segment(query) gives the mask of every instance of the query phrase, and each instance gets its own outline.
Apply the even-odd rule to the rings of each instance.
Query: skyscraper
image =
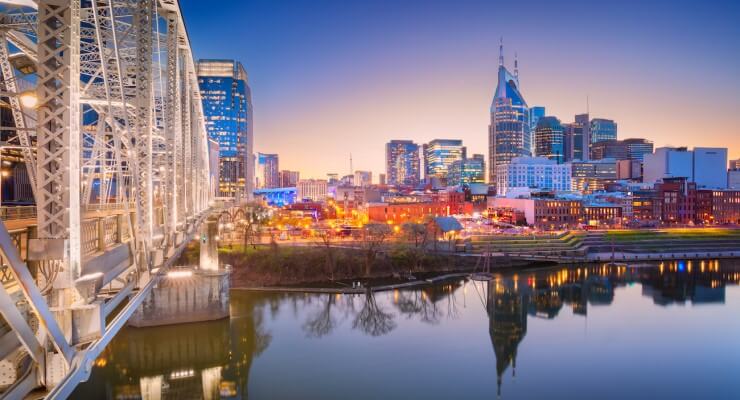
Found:
[[[615,121],[607,119],[601,119],[597,118],[590,121],[590,134],[591,143],[594,143],[607,140],[617,140],[617,124]]]
[[[447,183],[448,186],[455,186],[479,183],[485,183],[485,176],[486,172],[485,165],[485,157],[481,154],[474,154],[472,158],[467,158],[453,162],[449,168]]]
[[[536,127],[538,122],[540,118],[544,117],[546,114],[546,108],[543,106],[532,106],[529,110],[529,121],[530,133],[535,132]]]
[[[240,62],[232,60],[220,60],[208,59],[198,61],[197,69],[199,86],[201,92],[206,128],[210,137],[219,143],[220,177],[218,195],[229,197],[244,196],[248,197],[252,195],[254,178],[253,163],[253,131],[251,94],[247,73]]]
[[[429,182],[431,178],[437,178],[444,182],[447,177],[449,166],[454,162],[466,158],[466,149],[463,145],[462,140],[446,139],[436,139],[423,146],[424,167],[425,173],[425,179]]]
[[[367,171],[358,170],[354,172],[354,186],[366,187],[372,185],[372,171]]]
[[[279,159],[277,154],[273,154],[257,153],[256,180],[257,188],[276,188],[280,186],[279,163]]]
[[[519,90],[518,67],[516,59],[514,73],[510,73],[504,66],[503,46],[501,43],[500,48],[497,89],[494,96],[490,111],[489,140],[489,182],[496,182],[496,176],[497,166],[508,163],[513,157],[532,156],[532,141],[529,120],[529,109]]]
[[[572,161],[576,160],[585,161],[589,159],[590,135],[590,123],[588,114],[580,114],[575,116],[575,123],[564,124],[564,145],[565,161]]]
[[[280,170],[279,173],[279,187],[295,187],[297,183],[300,179],[300,171]]]
[[[420,167],[419,146],[409,140],[393,140],[386,144],[386,171],[388,184],[393,185],[401,185],[416,186],[420,181]]]
[[[552,116],[540,117],[535,130],[535,152],[537,157],[544,157],[548,159],[553,160],[560,164],[565,161],[564,152],[564,129],[559,119]]]

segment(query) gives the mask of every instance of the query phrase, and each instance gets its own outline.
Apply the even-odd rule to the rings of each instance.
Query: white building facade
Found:
[[[298,181],[297,186],[297,197],[299,202],[305,199],[317,202],[325,201],[328,194],[328,184],[326,180],[318,179],[303,179]]]
[[[673,178],[682,177],[697,184],[698,188],[710,188],[723,189],[727,187],[727,148],[710,148],[698,147],[691,151],[684,147],[678,148],[662,147],[656,149],[654,153],[645,155],[643,167],[643,181],[651,183],[659,182],[665,178]]]
[[[496,179],[497,195],[506,197],[508,192],[516,192],[525,189],[532,189],[549,190],[558,192],[571,190],[571,167],[570,163],[558,164],[554,161],[541,157],[515,157],[508,163],[496,166]]]

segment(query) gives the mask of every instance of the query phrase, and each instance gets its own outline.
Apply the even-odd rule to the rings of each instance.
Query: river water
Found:
[[[467,399],[740,399],[740,261],[706,261],[667,262],[654,266],[620,267],[594,266],[548,268],[497,274],[490,283],[459,279],[415,289],[380,292],[370,295],[345,295],[232,292],[229,320],[154,328],[125,328],[98,360],[89,381],[80,385],[72,397],[79,399]]]

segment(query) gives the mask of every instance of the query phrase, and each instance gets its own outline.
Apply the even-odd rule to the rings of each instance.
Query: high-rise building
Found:
[[[596,160],[608,158],[612,158],[618,160],[637,160],[642,161],[645,154],[651,154],[653,151],[653,144],[650,140],[635,138],[620,140],[606,140],[598,142],[592,144],[591,149],[591,153],[592,159]]]
[[[256,180],[256,188],[275,188],[280,187],[279,168],[279,160],[277,154],[257,153]]]
[[[284,188],[287,187],[295,187],[297,183],[300,178],[300,171],[280,170],[279,173],[279,186]]]
[[[328,192],[328,185],[326,180],[318,179],[300,179],[296,184],[298,201],[307,200],[318,202],[324,201],[326,199]]]
[[[532,156],[532,141],[529,118],[529,110],[527,104],[519,90],[518,67],[516,59],[513,75],[504,66],[503,46],[500,44],[500,49],[498,73],[498,81],[490,111],[489,140],[489,182],[497,182],[496,175],[499,166],[510,162],[514,157]]]
[[[630,138],[622,140],[625,145],[629,160],[638,160],[643,161],[645,154],[649,154],[653,153],[654,145],[652,141],[646,139],[638,138]]]
[[[586,161],[590,159],[591,129],[591,124],[588,113],[575,115],[575,120],[574,125],[580,128],[574,133],[572,143],[571,145],[573,149],[572,153],[573,157],[572,160],[579,160]],[[577,135],[578,132],[580,136]]]
[[[432,178],[437,178],[444,182],[447,177],[449,166],[454,162],[466,158],[466,149],[463,145],[462,140],[450,139],[435,139],[428,143],[423,145],[423,150],[425,177],[426,182],[430,182]]]
[[[617,140],[617,124],[614,120],[596,118],[590,121],[590,135],[591,143],[595,143],[606,140]]]
[[[386,174],[382,173],[380,173],[379,176],[379,185],[386,185]]]
[[[554,161],[560,164],[565,161],[564,150],[564,129],[559,119],[553,116],[546,116],[540,118],[535,130],[535,155],[538,157],[543,157]]]
[[[478,183],[485,183],[485,176],[486,172],[485,165],[485,157],[481,154],[474,154],[472,158],[467,158],[453,162],[449,168],[447,183],[448,186],[453,186],[468,185]]]
[[[420,167],[419,146],[409,140],[393,140],[386,144],[386,169],[388,184],[393,185],[400,185],[415,186],[419,184],[420,180]]]
[[[372,171],[364,171],[356,170],[354,176],[354,186],[365,187],[372,185]]]
[[[571,186],[573,190],[588,194],[597,191],[605,190],[607,185],[614,182],[617,178],[617,160],[613,159],[600,159],[602,160],[576,161],[571,163],[571,174],[572,182]]]
[[[251,90],[249,86],[247,73],[240,62],[232,60],[219,60],[207,59],[198,61],[197,70],[199,86],[201,93],[206,127],[209,137],[217,141],[219,145],[219,196],[233,197],[242,196],[248,197],[252,195],[254,178],[253,161],[253,112],[251,100]]]
[[[546,115],[546,108],[543,106],[532,106],[529,110],[529,120],[530,132],[535,132],[539,119]]]
[[[499,165],[496,172],[497,182],[496,181],[497,193],[500,196],[507,196],[511,192],[515,192],[519,190],[535,189],[557,191],[567,191],[571,190],[571,165],[567,163],[563,164],[541,157],[515,157],[508,163]]]

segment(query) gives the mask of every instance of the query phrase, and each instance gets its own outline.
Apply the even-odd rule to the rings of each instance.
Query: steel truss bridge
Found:
[[[10,231],[0,222],[0,250],[2,257],[0,296],[0,397],[14,399],[40,392],[49,398],[66,398],[78,383],[88,378],[95,359],[131,316],[147,294],[169,268],[211,209],[214,184],[210,170],[208,141],[194,61],[178,0],[0,0],[0,106],[11,111],[13,124],[1,127],[3,145],[21,152],[36,201],[33,227]]]

